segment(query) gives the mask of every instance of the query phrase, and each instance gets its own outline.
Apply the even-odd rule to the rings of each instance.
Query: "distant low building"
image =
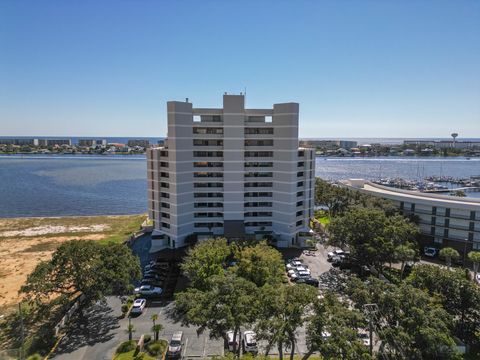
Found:
[[[0,138],[0,145],[5,145],[30,146],[34,146],[36,141],[35,140],[37,139],[29,138]]]
[[[135,146],[146,148],[150,146],[149,140],[145,139],[131,139],[133,140],[128,140],[127,145],[130,147],[137,147]]]
[[[447,149],[451,148],[462,149],[469,149],[480,148],[480,141],[463,141],[455,140],[457,141],[451,140],[404,140],[404,145],[408,146],[412,146],[431,147],[435,149]]]
[[[339,140],[317,140],[301,139],[299,142],[301,146],[306,147],[310,147],[323,148],[328,150],[332,150],[336,149],[341,148],[349,150],[352,148],[357,146],[357,141]]]
[[[65,145],[70,146],[72,145],[71,139],[38,139],[38,145],[42,147],[61,146]]]
[[[83,147],[105,147],[107,143],[107,140],[105,139],[79,139],[78,142],[78,146]]]

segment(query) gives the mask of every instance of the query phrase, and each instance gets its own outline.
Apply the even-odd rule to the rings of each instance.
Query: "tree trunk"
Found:
[[[268,358],[269,354],[270,351],[273,345],[273,342],[269,341],[267,344],[265,351],[265,358]]]
[[[294,360],[295,348],[295,340],[294,338],[290,340],[291,344],[290,359],[290,360]]]
[[[278,344],[279,360],[283,360],[283,344],[280,340],[278,343]]]
[[[405,261],[402,261],[401,268],[400,280],[401,280],[403,279],[403,275],[405,266]]]
[[[314,352],[314,350],[310,349],[309,351],[304,354],[301,360],[308,360],[308,359]]]

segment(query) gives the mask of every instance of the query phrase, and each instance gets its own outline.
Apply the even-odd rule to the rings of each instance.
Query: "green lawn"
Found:
[[[132,351],[125,353],[116,354],[113,359],[114,360],[132,360],[136,358],[134,356],[135,350],[132,350]],[[142,356],[141,358],[144,360],[157,360],[156,358],[152,357],[146,353],[142,352],[141,352],[136,356]]]

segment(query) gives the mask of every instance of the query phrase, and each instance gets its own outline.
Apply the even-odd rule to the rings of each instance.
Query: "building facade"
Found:
[[[209,236],[222,235],[232,239],[239,238],[260,238],[269,237],[278,247],[301,246],[309,232],[309,219],[313,217],[315,156],[313,149],[298,147],[299,103],[274,104],[273,109],[245,109],[245,97],[241,95],[224,95],[222,108],[194,108],[191,102],[168,102],[168,134],[163,147],[147,149],[149,217],[154,221],[155,248],[176,248],[184,246],[187,236]]]
[[[418,216],[420,230],[428,243],[443,247],[447,246],[456,248],[462,256],[472,250],[480,250],[480,199],[431,194],[405,190],[383,186],[359,179],[342,182],[347,186],[365,193],[391,200],[405,215],[414,215]]]

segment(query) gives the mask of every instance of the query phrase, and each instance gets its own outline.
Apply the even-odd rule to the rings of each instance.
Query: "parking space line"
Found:
[[[204,346],[203,351],[203,357],[201,358],[205,358],[207,346],[208,336],[205,336]]]
[[[183,359],[187,358],[186,357],[188,344],[188,337],[186,337],[185,345],[184,348],[184,352],[182,358]]]

